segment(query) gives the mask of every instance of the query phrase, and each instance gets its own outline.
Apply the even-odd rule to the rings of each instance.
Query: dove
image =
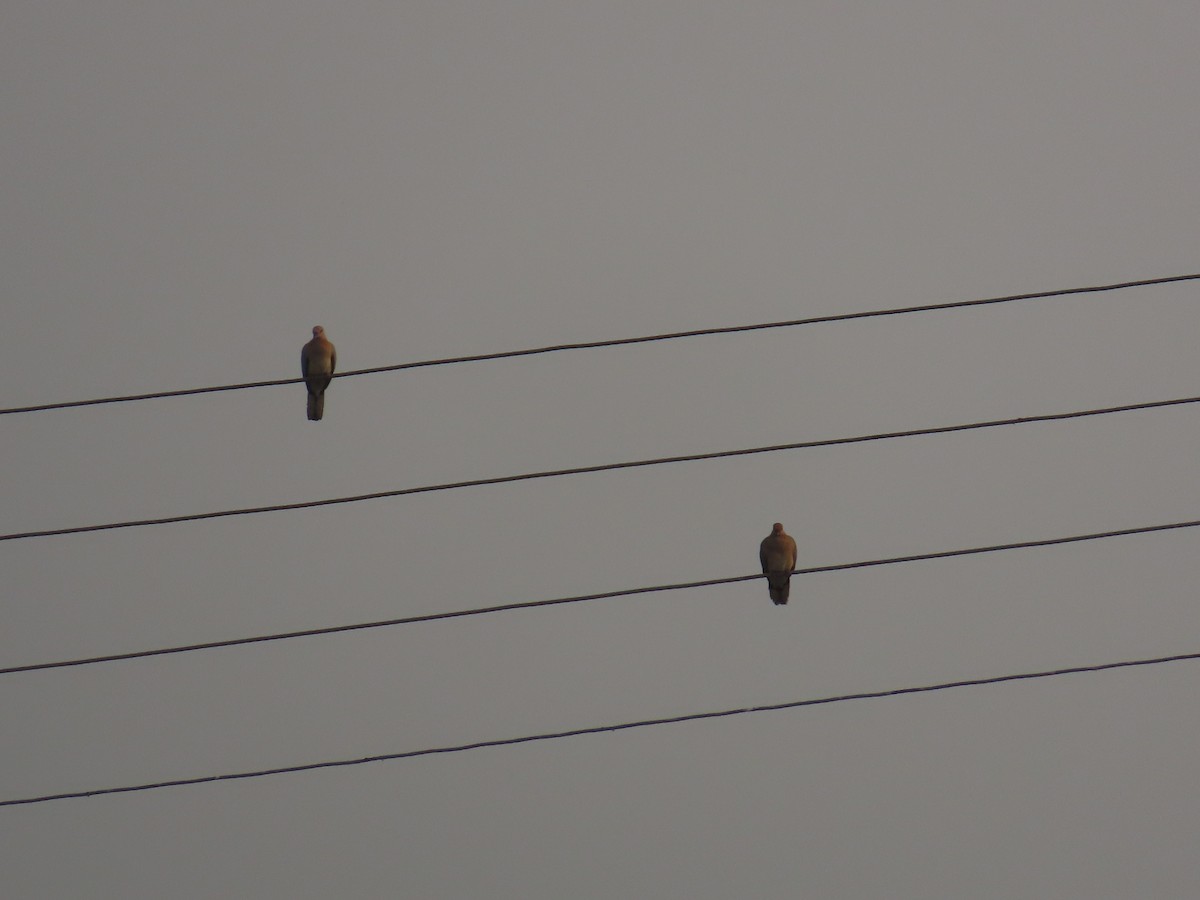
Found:
[[[790,586],[790,576],[795,568],[797,557],[797,547],[794,539],[785,533],[783,525],[777,522],[773,524],[772,533],[761,541],[759,555],[763,573],[767,575],[770,597],[775,605],[787,605]]]
[[[335,370],[337,356],[335,346],[326,338],[323,326],[314,326],[312,330],[313,338],[303,346],[301,357],[301,371],[306,383],[308,393],[307,406],[307,418],[312,421],[320,421],[323,415],[324,394]]]

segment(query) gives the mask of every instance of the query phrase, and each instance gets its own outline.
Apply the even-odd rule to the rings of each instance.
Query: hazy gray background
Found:
[[[311,2],[36,2],[4,2],[0,32],[0,269],[3,273],[5,406],[298,375],[299,350],[314,323],[326,325],[344,370],[436,357],[1105,283],[1199,270],[1200,10],[1193,2]],[[3,893],[12,897],[825,898],[1198,897],[1197,663],[1180,664],[750,716],[335,770],[0,810]],[[796,578],[790,607],[774,609],[761,582],[0,678],[2,799],[376,754],[731,707],[1199,650],[1194,570],[1198,533],[1186,532]],[[1198,518],[1198,410],[1179,409],[515,484],[271,515],[6,543],[0,663],[9,665],[752,572],[759,540],[782,519],[809,566]],[[543,469],[788,442],[1196,395],[1197,288],[1187,285],[335,380],[321,424],[306,422],[302,386],[4,417],[0,531],[9,532],[329,497]]]

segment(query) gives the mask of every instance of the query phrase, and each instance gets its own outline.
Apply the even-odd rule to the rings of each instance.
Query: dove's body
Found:
[[[769,594],[775,605],[784,605],[788,602],[791,574],[795,568],[797,557],[797,548],[794,539],[784,532],[782,524],[775,522],[772,533],[761,542],[759,555],[763,573],[768,576]]]
[[[316,325],[313,329],[313,338],[302,347],[301,368],[308,392],[307,411],[308,420],[319,421],[323,415],[324,392],[330,382],[336,366],[336,348],[325,336],[323,327]]]

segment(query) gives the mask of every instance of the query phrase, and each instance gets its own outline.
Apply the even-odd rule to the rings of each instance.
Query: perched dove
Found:
[[[301,370],[306,383],[308,393],[307,406],[307,419],[314,421],[321,420],[323,415],[324,393],[335,370],[337,356],[334,345],[327,339],[322,326],[313,326],[313,339],[303,346],[301,358]]]
[[[775,605],[785,605],[788,601],[790,585],[790,576],[796,566],[797,549],[795,540],[785,532],[782,524],[774,523],[771,534],[761,542],[759,554],[763,573],[768,576],[769,594]]]

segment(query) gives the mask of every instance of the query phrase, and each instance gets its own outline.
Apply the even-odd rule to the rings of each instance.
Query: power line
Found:
[[[650,593],[691,589],[762,579],[765,575],[753,574],[732,577],[650,586],[606,592],[504,604],[487,607],[410,616],[370,622],[317,628],[99,656],[0,668],[0,676],[19,673],[106,663],[236,646],[466,617]],[[1022,549],[1026,549],[1188,528],[1200,526],[1200,520],[1188,521],[1077,535],[845,563],[798,569],[792,574],[804,575]]]
[[[926,428],[687,455],[664,457],[510,475],[384,491],[351,496],[138,520],[132,520],[45,530],[0,534],[0,541],[27,539],[156,525],[164,525],[218,518],[294,510],[465,488],[677,463],[878,441],[905,437],[924,436],[989,428],[1106,415],[1130,411],[1163,408],[1200,402],[1200,396],[1068,412],[1012,418]]]
[[[1200,279],[1198,273],[1094,286],[1053,290],[980,299],[829,315],[774,322],[712,328],[588,342],[567,343],[524,349],[410,362],[337,373],[334,378],[343,378],[418,368],[537,355],[569,350],[592,349],[679,339],[847,321],[861,319],[1049,298],[1076,294],[1102,292],[1165,284]],[[0,409],[0,415],[34,412],[68,408],[286,385],[300,383],[304,378],[289,378],[89,399]]]
[[[792,709],[868,699],[877,699],[960,688],[1095,672],[1121,668],[1143,667],[1174,662],[1200,659],[1200,652],[1064,668],[1045,671],[986,677],[928,685],[850,694],[733,709],[688,714],[523,736],[379,755],[353,759],[334,760],[220,775],[187,778],[128,786],[59,793],[27,798],[0,800],[0,806],[23,805],[120,793],[129,793],[214,782],[247,779],[434,755],[456,753],[486,748],[553,740],[686,722]]]

